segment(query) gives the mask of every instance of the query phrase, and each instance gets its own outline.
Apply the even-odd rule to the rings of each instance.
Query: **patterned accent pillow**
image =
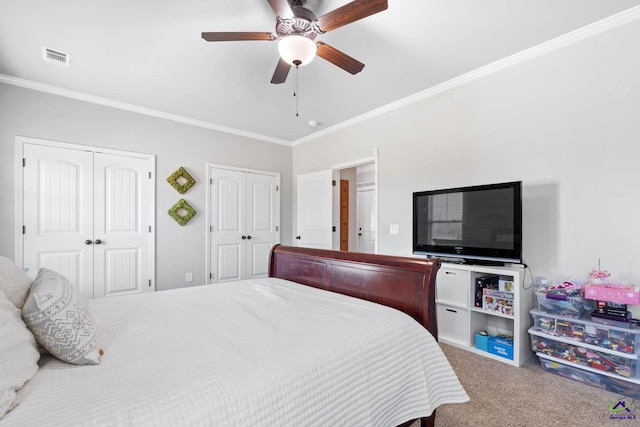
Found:
[[[6,296],[18,309],[22,309],[32,281],[26,273],[10,259],[4,257],[0,257],[0,290],[3,291]]]
[[[62,275],[52,270],[41,268],[33,283],[22,312],[23,318],[38,342],[55,357],[66,362],[77,364],[99,364],[101,352],[98,346],[97,337],[97,328],[86,302],[75,290],[74,286]]]
[[[20,315],[20,310],[16,308],[0,289],[0,419],[13,406],[17,391],[37,372],[38,367],[37,363],[40,357],[34,337],[27,328]]]

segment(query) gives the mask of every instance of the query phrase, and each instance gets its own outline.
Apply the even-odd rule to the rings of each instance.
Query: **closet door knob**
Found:
[[[243,240],[247,239],[247,236],[244,236],[243,234],[242,239]]]
[[[91,245],[93,243],[91,239],[90,241],[89,239],[85,241],[86,246],[87,245]]]
[[[97,239],[96,241],[95,239],[95,244],[98,245],[99,245],[103,242],[99,239]]]
[[[296,236],[297,241],[298,240],[301,240],[301,236]]]
[[[248,237],[247,235],[247,239],[249,239],[249,240],[253,238],[249,235]]]

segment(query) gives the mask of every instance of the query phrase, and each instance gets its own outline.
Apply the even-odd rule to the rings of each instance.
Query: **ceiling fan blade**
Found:
[[[283,60],[281,57],[279,60],[270,83],[275,84],[280,84],[285,82],[287,78],[291,65]]]
[[[275,34],[267,32],[202,32],[202,38],[209,42],[226,41],[241,41],[264,40],[274,40],[278,37]]]
[[[352,74],[357,74],[364,68],[364,64],[344,53],[322,42],[317,42],[317,56],[318,56],[328,61]]]
[[[323,15],[318,18],[318,25],[323,32],[327,32],[356,21],[377,13],[387,9],[388,5],[387,0],[355,0],[347,4]]]
[[[281,17],[286,19],[295,17],[288,1],[289,0],[268,0],[271,7],[277,16]]]

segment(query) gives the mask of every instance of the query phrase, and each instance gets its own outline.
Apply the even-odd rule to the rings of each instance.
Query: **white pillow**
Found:
[[[38,367],[37,363],[40,357],[35,339],[23,321],[20,312],[0,289],[0,411],[0,418],[11,408],[16,396],[16,392],[37,372]]]
[[[74,286],[62,275],[52,270],[41,268],[32,286],[22,311],[23,318],[38,342],[55,357],[66,362],[77,364],[99,364],[101,352],[98,345],[96,332],[97,328],[86,302],[75,290]]]
[[[0,257],[0,290],[3,291],[7,298],[19,309],[21,309],[27,296],[32,281],[23,270],[19,267],[11,260],[4,257]]]

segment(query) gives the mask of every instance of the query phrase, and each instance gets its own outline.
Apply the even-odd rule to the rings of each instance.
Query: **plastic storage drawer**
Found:
[[[540,334],[531,328],[530,330],[532,349],[539,355],[541,354],[558,359],[580,366],[586,367],[612,375],[616,375],[622,378],[637,378],[637,357],[632,355],[613,354],[614,352],[606,350],[594,350],[592,346],[586,347],[582,347],[579,343],[573,344],[560,341],[561,338],[552,337],[544,334]]]
[[[589,385],[593,386],[636,399],[640,399],[640,384],[634,383],[593,372],[584,370],[577,367],[565,364],[551,359],[544,356],[539,356],[542,369],[547,372],[577,381]]]
[[[582,297],[566,297],[566,299],[562,299],[548,298],[546,293],[541,292],[536,292],[538,310],[545,313],[561,316],[575,318],[580,318],[586,310],[588,312],[592,311],[595,307],[594,301],[586,299]]]
[[[531,310],[530,312],[534,320],[534,327],[537,331],[554,336],[565,337],[586,344],[594,345],[603,348],[629,354],[640,354],[640,329],[635,329],[621,328],[594,322],[587,319],[569,319],[565,317],[557,316],[540,312],[536,310]]]

